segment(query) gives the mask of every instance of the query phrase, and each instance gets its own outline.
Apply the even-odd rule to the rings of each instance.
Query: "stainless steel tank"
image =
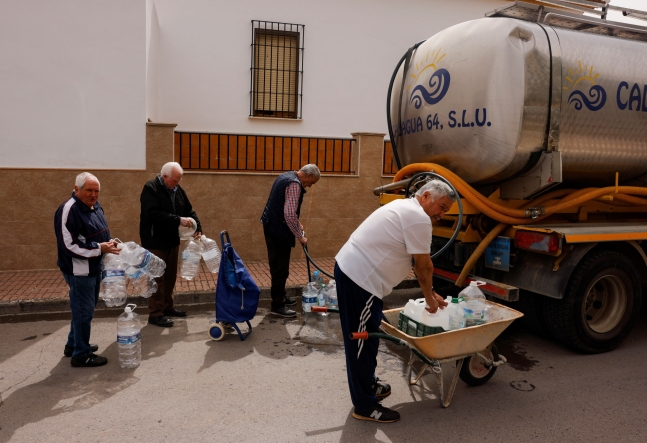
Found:
[[[392,131],[398,146],[398,155],[403,165],[418,162],[432,162],[446,166],[471,184],[483,184],[510,180],[534,166],[544,153],[560,153],[562,180],[598,186],[614,183],[616,171],[623,183],[647,173],[647,43],[582,32],[509,18],[484,18],[456,25],[429,38],[413,52],[403,86],[401,66],[393,85],[391,99]]]

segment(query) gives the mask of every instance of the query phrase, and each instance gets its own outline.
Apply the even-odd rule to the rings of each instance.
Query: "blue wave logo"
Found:
[[[579,111],[584,106],[591,111],[598,111],[606,104],[606,92],[604,88],[598,85],[594,85],[589,90],[588,97],[582,92],[578,90],[572,92],[569,96],[568,103],[574,103],[575,109]]]
[[[605,105],[607,95],[605,90],[601,85],[596,85],[596,81],[600,73],[594,73],[594,66],[582,65],[582,61],[578,61],[578,67],[573,69],[569,68],[565,77],[566,81],[571,83],[570,87],[565,82],[564,90],[573,89],[569,96],[568,101],[569,104],[573,103],[575,109],[579,111],[585,107],[591,111],[598,111]],[[591,85],[588,91],[588,97],[586,93],[576,89],[579,83],[588,83]]]
[[[441,101],[448,91],[450,84],[450,74],[446,69],[442,68],[435,71],[433,75],[430,77],[429,84],[430,90],[427,90],[422,84],[415,87],[410,97],[410,103],[413,103],[416,109],[420,109],[423,100],[430,105],[434,105]]]

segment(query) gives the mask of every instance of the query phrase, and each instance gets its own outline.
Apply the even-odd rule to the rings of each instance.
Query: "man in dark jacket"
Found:
[[[275,180],[261,218],[264,228],[264,233],[268,254],[271,278],[271,313],[284,317],[296,317],[296,312],[286,306],[296,305],[296,300],[286,296],[285,284],[289,275],[289,267],[291,250],[296,244],[295,238],[303,245],[307,244],[307,239],[303,234],[303,227],[299,221],[300,209],[306,189],[316,183],[320,177],[320,170],[315,164],[304,165],[299,171],[289,171],[282,174]]]
[[[197,225],[194,237],[200,236],[202,230],[200,222],[185,192],[179,185],[183,175],[183,168],[177,162],[169,162],[162,167],[161,174],[146,183],[141,193],[140,234],[142,246],[166,262],[166,267],[164,275],[156,279],[159,288],[149,299],[149,316],[148,323],[162,327],[173,327],[173,320],[167,317],[185,317],[187,312],[174,309],[172,295],[176,282],[178,258],[180,239],[178,230],[179,226],[189,227],[193,225],[192,218]]]
[[[64,350],[65,357],[71,357],[71,367],[92,367],[106,365],[107,358],[93,354],[99,347],[89,343],[91,331],[91,323],[99,296],[101,277],[101,261],[104,253],[118,253],[117,243],[112,241],[103,210],[98,201],[100,184],[96,176],[84,171],[76,177],[74,191],[69,199],[61,205],[55,213],[54,224],[57,242],[58,258],[57,264],[70,288],[71,328]]]

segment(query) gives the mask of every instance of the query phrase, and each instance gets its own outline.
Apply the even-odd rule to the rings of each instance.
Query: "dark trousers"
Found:
[[[101,273],[89,276],[79,276],[63,273],[64,278],[70,288],[70,305],[72,316],[71,326],[66,345],[74,347],[72,357],[75,358],[83,357],[92,353],[90,345],[91,323],[95,308],[98,302],[100,289]]]
[[[339,307],[339,312],[345,351],[348,382],[352,402],[357,412],[368,415],[373,409],[377,402],[374,390],[375,374],[379,344],[379,339],[371,338],[364,340],[350,340],[350,332],[379,332],[382,316],[383,303],[381,299],[371,294],[360,287],[344,274],[336,263],[334,271]]]
[[[166,264],[165,272],[162,276],[155,279],[157,283],[158,287],[157,291],[149,298],[148,303],[149,317],[155,317],[162,316],[164,310],[168,310],[173,309],[173,299],[172,295],[176,283],[178,263],[178,255],[179,245],[171,249],[150,249],[149,251],[164,261]]]
[[[286,292],[285,287],[289,274],[289,268],[292,246],[286,242],[269,235],[265,232],[264,234],[267,248],[271,279],[271,296],[272,300],[271,309],[279,309],[285,306],[285,300]]]

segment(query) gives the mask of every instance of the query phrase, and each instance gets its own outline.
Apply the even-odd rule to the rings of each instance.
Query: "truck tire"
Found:
[[[570,277],[563,299],[544,299],[545,320],[547,328],[552,337],[566,346],[579,352],[590,354],[606,352],[616,348],[630,333],[640,313],[641,297],[641,285],[635,266],[626,256],[613,251],[599,250],[584,257]]]

